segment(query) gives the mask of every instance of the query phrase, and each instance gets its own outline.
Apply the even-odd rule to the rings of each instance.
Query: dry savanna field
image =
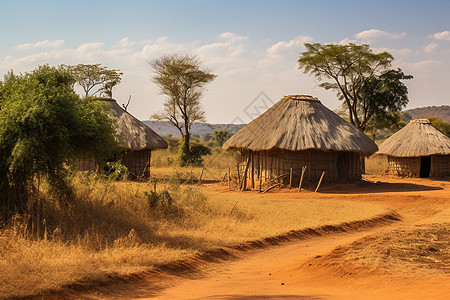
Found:
[[[256,191],[238,192],[235,180],[236,157],[219,151],[206,159],[204,169],[176,167],[166,158],[169,150],[155,152],[152,158],[152,180],[144,182],[112,181],[87,173],[74,173],[72,179],[76,187],[76,201],[62,204],[46,194],[46,186],[42,187],[35,206],[39,208],[40,219],[31,220],[19,215],[0,231],[0,298],[28,297],[34,295],[89,298],[132,297],[132,279],[130,294],[110,295],[96,292],[96,287],[105,286],[113,278],[127,278],[131,274],[139,274],[161,269],[173,262],[186,261],[203,253],[220,249],[239,249],[238,245],[247,245],[251,253],[251,241],[267,241],[267,237],[293,237],[289,232],[323,227],[319,234],[335,239],[339,231],[353,232],[379,226],[393,229],[377,232],[331,250],[319,258],[304,262],[297,276],[309,268],[309,276],[315,276],[315,280],[329,285],[349,271],[356,287],[358,278],[396,278],[402,274],[414,282],[419,274],[434,276],[438,282],[450,276],[449,253],[450,185],[448,181],[396,179],[383,174],[383,157],[369,159],[365,166],[370,174],[359,184],[322,187],[318,194],[310,190],[276,189],[262,195]],[[230,165],[232,180],[230,189],[227,180],[222,180]],[[346,298],[340,287],[334,286],[334,294],[340,299]],[[351,223],[360,220],[370,220],[382,216],[372,223]],[[183,298],[183,294],[175,293],[165,298]],[[147,296],[155,294],[149,283]],[[441,288],[448,293],[448,283]],[[198,183],[201,172],[203,183]],[[80,292],[80,285],[87,288]],[[328,229],[323,225],[334,225]]]

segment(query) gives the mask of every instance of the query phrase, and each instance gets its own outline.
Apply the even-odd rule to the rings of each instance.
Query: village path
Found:
[[[151,288],[141,284],[116,293],[108,294],[98,298],[135,299],[239,299],[243,300],[258,299],[433,299],[450,299],[450,277],[448,273],[430,272],[408,274],[403,268],[391,269],[387,273],[370,270],[362,270],[346,265],[331,255],[337,249],[349,247],[355,242],[361,244],[370,236],[388,236],[395,231],[404,231],[411,226],[450,222],[450,182],[414,180],[406,183],[397,179],[391,179],[388,192],[378,193],[380,188],[373,190],[363,190],[350,193],[343,191],[337,193],[322,194],[321,197],[337,197],[359,201],[364,193],[364,201],[375,202],[401,213],[402,220],[391,224],[357,232],[332,234],[294,242],[271,248],[251,251],[238,259],[204,266],[201,274],[190,278],[171,276],[156,290],[150,292]],[[322,262],[317,266],[313,266],[316,260]]]

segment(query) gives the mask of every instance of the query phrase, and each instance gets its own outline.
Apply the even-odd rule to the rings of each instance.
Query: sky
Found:
[[[148,62],[173,53],[197,55],[203,66],[218,76],[206,89],[202,101],[208,123],[246,123],[284,96],[292,94],[306,94],[318,97],[324,105],[333,110],[341,106],[335,93],[318,87],[319,81],[298,69],[297,59],[305,49],[304,43],[369,44],[374,52],[388,51],[394,56],[393,67],[402,69],[406,74],[413,75],[414,79],[405,81],[409,91],[409,108],[450,104],[450,1],[402,1],[349,1],[291,1],[287,0],[271,1],[234,0],[148,1],[128,0],[124,1],[46,0],[26,1],[0,0],[0,79],[11,69],[16,73],[31,71],[40,65],[100,64],[123,72],[122,82],[113,90],[113,97],[120,103],[126,103],[130,95],[132,99],[127,110],[141,120],[146,120],[162,109],[165,99],[152,79],[153,74]]]

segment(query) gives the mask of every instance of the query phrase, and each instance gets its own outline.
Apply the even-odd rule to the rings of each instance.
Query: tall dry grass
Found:
[[[239,156],[239,153],[232,151],[228,152],[224,151],[220,148],[215,147],[212,154],[204,157],[203,167],[180,167],[176,159],[177,153],[172,149],[159,150],[152,152],[151,165],[151,176],[154,177],[167,180],[172,178],[182,180],[188,182],[198,180],[203,168],[202,180],[212,180],[216,181],[221,179],[228,171],[229,166],[232,176],[237,176],[237,164]]]
[[[377,175],[381,175],[385,174],[385,173],[388,168],[388,164],[387,155],[382,155],[374,154],[367,158],[366,158],[365,162],[366,174]]]
[[[202,188],[195,185],[180,185],[178,180],[159,181],[155,192],[153,182],[114,182],[105,180],[91,174],[81,173],[74,177],[76,196],[71,203],[61,203],[43,192],[39,234],[32,233],[27,218],[18,216],[0,231],[0,297],[25,296],[49,289],[56,289],[68,284],[79,281],[105,278],[109,274],[127,274],[151,268],[154,264],[168,262],[205,250],[279,234],[292,230],[344,222],[357,219],[368,218],[383,212],[382,208],[374,205],[336,200],[308,199],[300,196],[288,199],[252,193],[218,192],[211,188]]]

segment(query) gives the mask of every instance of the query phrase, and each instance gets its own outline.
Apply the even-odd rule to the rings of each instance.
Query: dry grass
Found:
[[[439,272],[450,274],[450,236],[449,223],[436,223],[434,224],[426,224],[409,227],[399,228],[388,234],[371,236],[353,243],[346,248],[340,250],[335,263],[347,264],[351,263],[355,265],[362,266],[364,270],[375,271],[400,272],[409,274],[418,273],[422,274],[427,273]]]
[[[158,192],[168,190],[173,200],[172,205],[160,199],[153,206],[148,203],[153,184],[149,182],[109,182],[90,175],[78,175],[75,180],[78,198],[70,204],[63,205],[48,196],[43,202],[41,231],[38,238],[31,233],[23,218],[18,218],[0,231],[0,297],[25,296],[49,289],[56,289],[64,285],[78,281],[104,278],[109,274],[127,274],[149,269],[154,264],[172,261],[204,250],[280,234],[291,230],[337,223],[370,217],[385,212],[382,208],[372,204],[330,200],[296,198],[283,199],[274,195],[260,195],[255,193],[217,192],[211,187],[200,189],[195,185],[180,185],[175,181],[158,184]]]
[[[388,162],[387,157],[386,155],[382,155],[374,154],[367,158],[366,158],[365,162],[366,174],[376,175],[380,175],[385,174],[385,173],[388,168]]]
[[[180,167],[176,160],[176,154],[173,150],[167,149],[165,150],[160,150],[152,152],[151,165],[151,176],[154,177],[167,180],[172,179],[181,180],[189,182],[198,180],[202,170],[202,167]],[[230,166],[232,176],[237,176],[237,170],[236,165],[238,161],[239,154],[233,151],[226,152],[219,148],[213,148],[213,155],[205,156],[204,159],[204,171],[202,176],[202,180],[220,180],[228,170]]]

